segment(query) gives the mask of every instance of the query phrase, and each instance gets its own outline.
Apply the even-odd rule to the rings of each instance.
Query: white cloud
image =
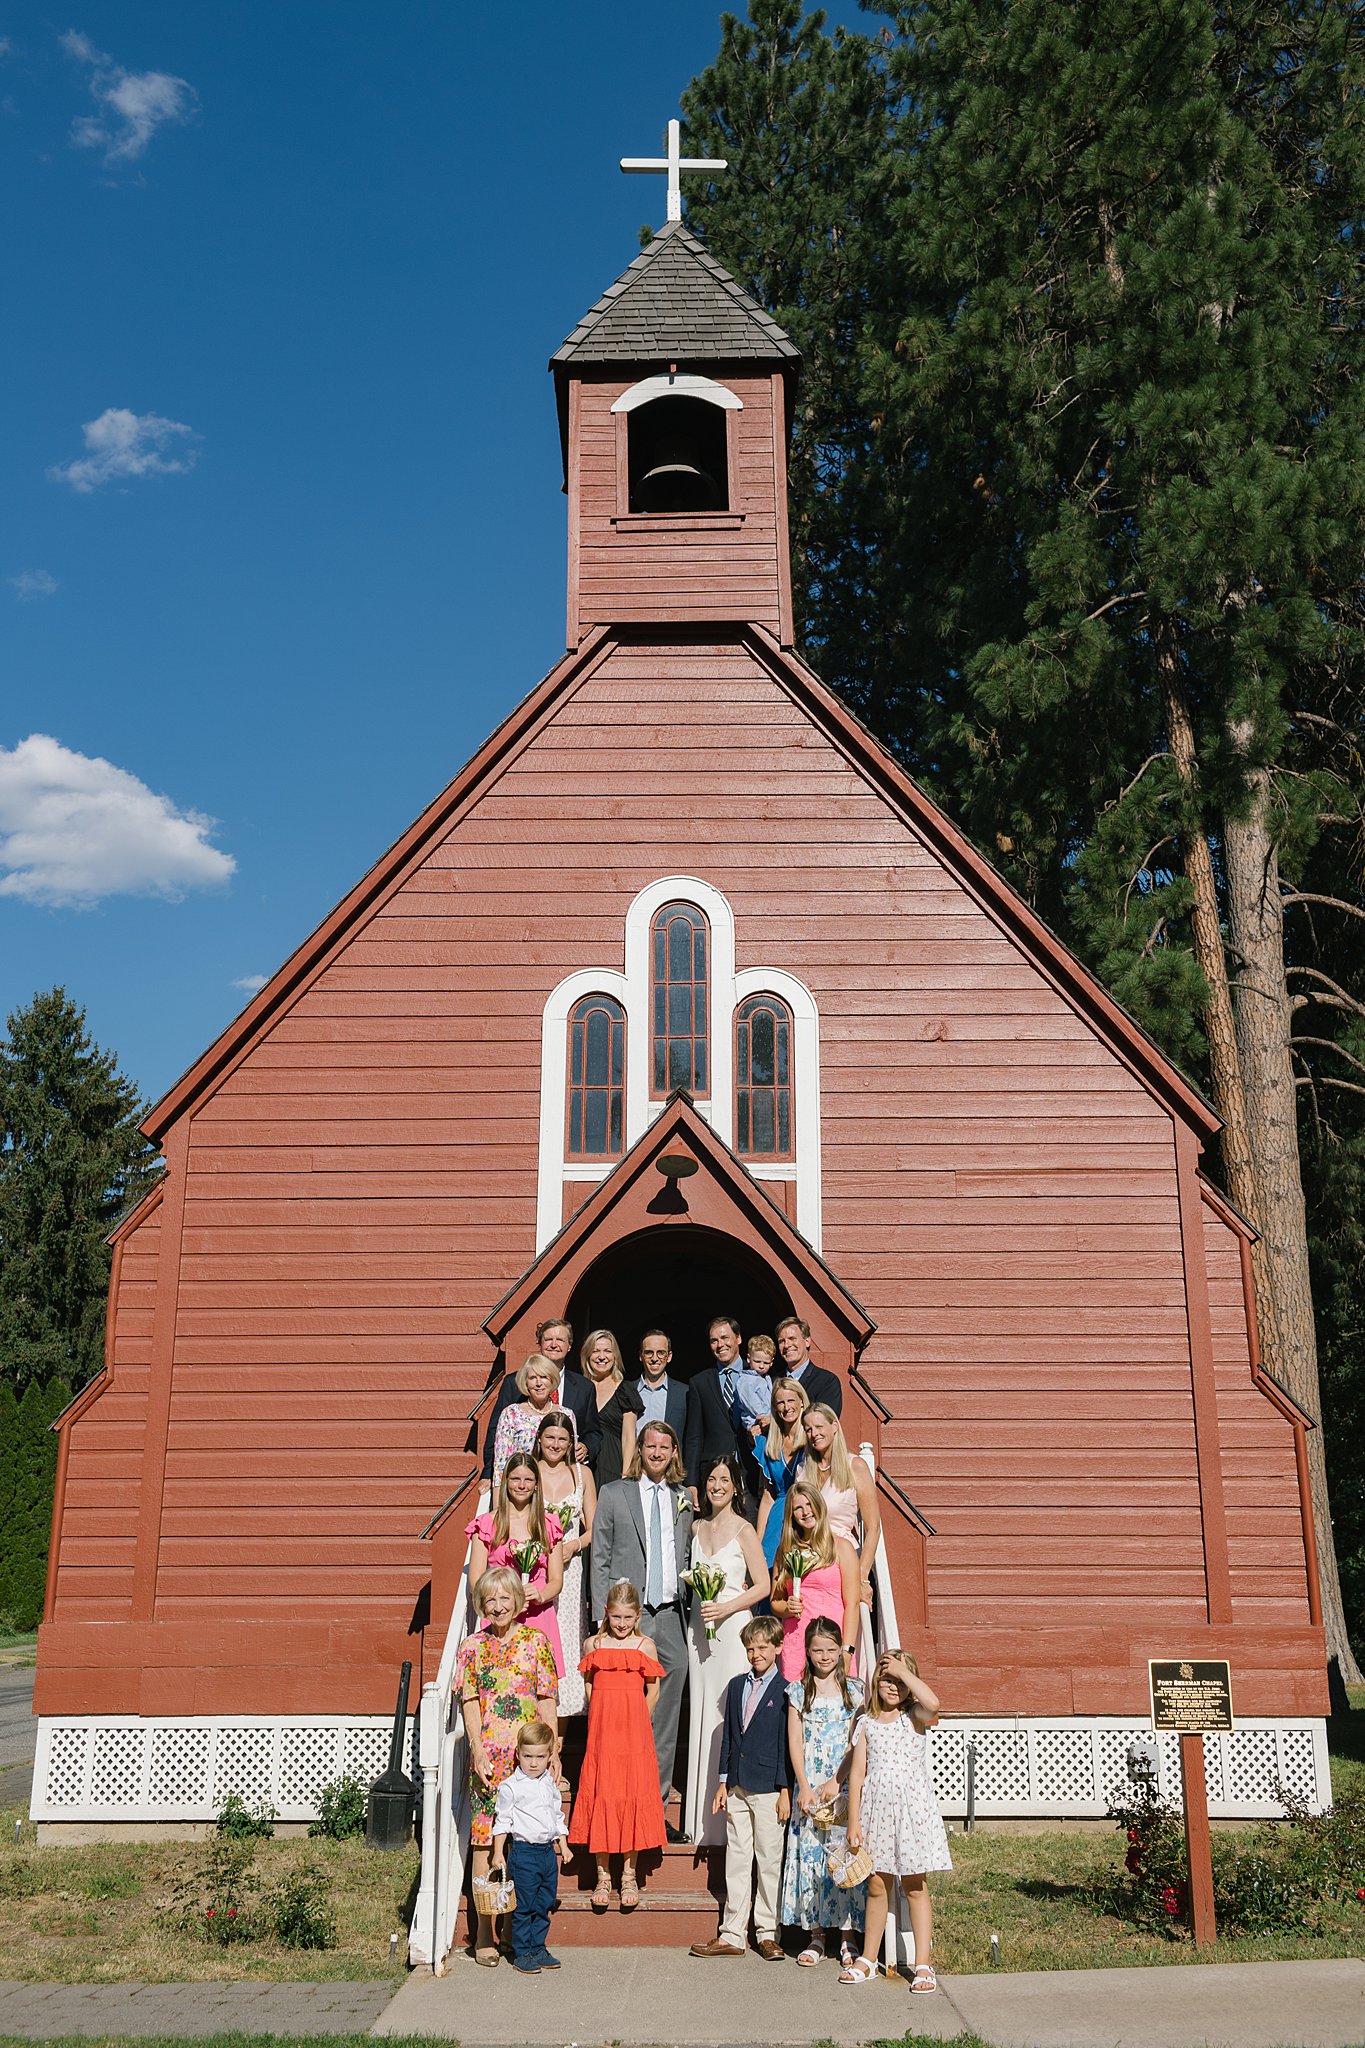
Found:
[[[153,414],[137,415],[127,408],[108,408],[98,419],[84,424],[82,430],[87,454],[64,465],[52,466],[47,473],[52,480],[69,483],[75,490],[86,495],[111,480],[155,474],[184,474],[192,467],[198,451],[185,447],[177,458],[164,451],[176,445],[178,437],[194,437],[191,427]]]
[[[224,884],[235,871],[235,859],[208,843],[215,820],[195,811],[183,811],[128,772],[103,759],[81,755],[48,736],[33,733],[9,751],[0,746],[0,895],[42,904],[87,906],[108,895],[129,894],[181,898],[189,889]]]
[[[142,156],[160,126],[189,122],[197,108],[197,96],[186,80],[157,71],[130,72],[95,47],[86,35],[72,30],[60,38],[63,49],[77,61],[90,67],[89,90],[102,110],[98,116],[83,116],[73,122],[71,139],[74,147],[103,149],[106,163],[131,162]]]
[[[20,602],[29,602],[49,597],[55,594],[59,587],[58,580],[45,569],[31,569],[22,571],[6,580]]]
[[[230,985],[235,989],[253,995],[258,992],[266,985],[270,977],[264,974],[248,974],[232,981]]]

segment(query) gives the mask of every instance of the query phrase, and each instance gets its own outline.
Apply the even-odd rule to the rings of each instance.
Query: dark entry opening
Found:
[[[579,1343],[592,1328],[609,1328],[617,1335],[629,1374],[637,1373],[639,1340],[645,1329],[657,1325],[670,1335],[674,1353],[671,1376],[683,1381],[712,1362],[707,1339],[709,1324],[718,1315],[736,1316],[746,1337],[758,1331],[771,1334],[778,1320],[792,1313],[793,1302],[776,1274],[757,1255],[718,1232],[682,1223],[642,1233],[613,1246],[593,1264],[575,1290],[567,1311]]]

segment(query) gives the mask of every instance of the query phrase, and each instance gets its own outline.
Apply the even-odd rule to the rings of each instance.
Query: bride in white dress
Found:
[[[714,1601],[703,1602],[692,1593],[689,1638],[689,1760],[683,1830],[696,1845],[724,1843],[726,1834],[724,1816],[711,1813],[718,1777],[724,1693],[731,1679],[749,1667],[740,1635],[754,1607],[769,1595],[770,1577],[756,1529],[739,1513],[736,1503],[742,1487],[742,1474],[735,1458],[714,1457],[700,1474],[699,1511],[692,1534],[691,1565],[703,1563],[723,1569],[726,1583]],[[707,1640],[707,1626],[715,1630],[714,1640]]]

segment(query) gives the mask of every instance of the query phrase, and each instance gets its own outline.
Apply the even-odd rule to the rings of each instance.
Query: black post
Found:
[[[412,1665],[406,1659],[402,1665],[387,1769],[370,1786],[367,1808],[366,1841],[368,1847],[389,1850],[403,1847],[412,1837],[416,1787],[401,1766],[404,1733],[407,1721],[407,1707]]]

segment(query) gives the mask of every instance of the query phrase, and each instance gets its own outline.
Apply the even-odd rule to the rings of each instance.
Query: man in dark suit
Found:
[[[635,1384],[642,1406],[637,1426],[637,1434],[648,1420],[664,1421],[675,1432],[681,1445],[685,1432],[688,1398],[686,1383],[672,1379],[669,1372],[673,1354],[667,1332],[651,1328],[641,1337],[639,1350],[640,1374]]]
[[[800,1385],[810,1404],[823,1403],[831,1408],[838,1417],[842,1415],[842,1384],[835,1375],[816,1365],[810,1358],[810,1326],[795,1315],[779,1323],[774,1333],[778,1349],[778,1361],[774,1368],[774,1375],[792,1378]]]
[[[719,1933],[715,1940],[692,1945],[692,1956],[719,1958],[745,1954],[755,1865],[757,1869],[757,1898],[753,1908],[758,1955],[769,1961],[784,1959],[778,1935],[778,1909],[785,1826],[791,1811],[785,1687],[778,1663],[784,1627],[773,1615],[752,1617],[741,1634],[751,1670],[731,1679],[725,1694],[717,1791],[713,1811],[727,1813],[726,1898]]]
[[[617,1580],[628,1579],[642,1596],[641,1632],[653,1638],[664,1673],[652,1722],[661,1794],[666,1805],[670,1793],[683,1691],[689,1667],[684,1611],[686,1588],[682,1575],[688,1564],[694,1512],[684,1487],[679,1439],[667,1422],[641,1421],[635,1456],[624,1479],[606,1484],[599,1492],[591,1539],[590,1605],[596,1626],[603,1625],[609,1589]],[[682,1841],[682,1833],[668,1822],[669,1840]]]
[[[684,1464],[695,1507],[703,1470],[714,1457],[741,1454],[741,1463],[752,1484],[744,1454],[750,1446],[736,1432],[732,1411],[735,1377],[740,1369],[741,1325],[731,1316],[716,1317],[709,1329],[709,1342],[715,1365],[698,1372],[689,1384],[684,1439]]]
[[[595,1391],[584,1376],[570,1368],[569,1357],[573,1341],[572,1325],[561,1318],[538,1324],[536,1331],[536,1347],[560,1372],[558,1404],[573,1416],[577,1431],[577,1458],[581,1463],[595,1457],[602,1441]],[[516,1383],[516,1368],[509,1363],[486,1427],[483,1461],[483,1477],[491,1482],[497,1422],[506,1408],[521,1398]]]

